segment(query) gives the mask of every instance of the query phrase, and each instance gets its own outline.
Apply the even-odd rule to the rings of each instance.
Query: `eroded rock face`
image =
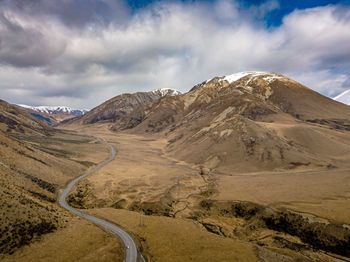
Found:
[[[172,89],[165,88],[147,92],[139,92],[130,94],[128,93],[117,96],[107,101],[91,110],[83,116],[73,119],[64,124],[74,123],[87,124],[92,124],[102,122],[115,123],[119,125],[114,129],[118,129],[120,125],[122,129],[123,128],[132,128],[138,124],[144,119],[134,116],[139,114],[136,112],[144,112],[148,106],[155,102],[164,97],[168,97],[177,96],[181,94],[180,92]]]
[[[159,94],[150,93],[146,92],[141,92],[133,94],[125,94],[115,97],[96,108],[95,108],[85,115],[82,120],[84,124],[93,124],[93,123],[106,121],[111,122],[115,122],[130,113],[135,109],[141,106],[147,105],[157,100],[161,97]]]
[[[260,228],[264,228],[297,237],[303,242],[297,243],[290,242],[284,238],[276,236],[274,238],[277,243],[291,249],[307,249],[309,246],[317,250],[321,250],[348,257],[350,254],[350,229],[342,225],[334,224],[328,221],[314,217],[309,217],[302,214],[284,209],[273,209],[267,206],[249,202],[218,202],[214,200],[203,200],[200,205],[208,214],[213,213],[218,213],[225,217],[235,217],[244,219],[246,223],[235,230],[241,234],[250,234],[251,230],[255,232]],[[203,226],[213,233],[223,235],[222,225],[216,223],[212,224],[204,222]]]
[[[340,225],[317,222],[313,222],[299,214],[296,214],[289,211],[282,211],[274,214],[262,217],[263,220],[268,228],[278,231],[287,233],[291,235],[298,236],[303,242],[308,244],[317,249],[323,250],[344,256],[350,256],[350,230],[344,226]]]

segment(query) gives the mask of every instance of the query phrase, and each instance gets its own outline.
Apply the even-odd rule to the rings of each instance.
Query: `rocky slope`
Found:
[[[223,171],[242,170],[272,170],[280,168],[294,169],[299,168],[330,167],[346,164],[345,157],[350,155],[350,108],[317,93],[295,81],[279,74],[260,72],[243,72],[223,77],[216,77],[197,85],[184,95],[164,98],[151,105],[141,113],[134,112],[128,116],[138,115],[139,123],[124,126],[134,128],[132,132],[153,133],[163,132],[169,139],[168,152],[178,158],[205,166],[211,169],[215,168]],[[134,118],[129,116],[129,122],[124,120],[124,123],[130,123]]]
[[[85,163],[81,163],[75,160],[78,155],[69,151],[69,144],[74,143],[77,148],[84,139],[52,129],[36,119],[23,109],[0,100],[0,219],[0,261],[3,254],[10,254],[22,246],[27,244],[36,239],[43,234],[51,232],[64,225],[67,218],[65,212],[59,208],[55,202],[58,188],[72,178],[71,174],[79,174],[86,169]]]
[[[202,165],[207,168],[225,172],[236,170],[256,171],[261,170],[331,168],[339,166],[348,165],[346,160],[350,155],[350,108],[318,93],[283,75],[265,72],[243,72],[232,75],[212,78],[195,86],[187,93],[181,95],[172,93],[152,92],[141,92],[133,94],[125,94],[112,98],[83,116],[70,121],[66,124],[90,124],[107,122],[112,123],[111,128],[115,131],[155,134],[166,137],[169,141],[167,149],[169,154],[179,159]]]
[[[144,111],[143,108],[155,102],[164,97],[175,96],[179,95],[180,93],[172,89],[164,88],[149,92],[139,92],[132,94],[125,94],[119,95],[113,98],[94,108],[83,116],[75,118],[70,121],[66,121],[66,124],[72,124],[76,123],[85,124],[92,124],[100,122],[109,122],[113,123],[121,121],[127,117],[132,113],[138,111]],[[141,119],[137,119],[134,121],[141,121]]]
[[[7,133],[17,133],[15,132],[23,133],[27,132],[34,133],[42,133],[48,130],[48,126],[43,123],[39,121],[24,109],[10,104],[0,99],[0,130]]]

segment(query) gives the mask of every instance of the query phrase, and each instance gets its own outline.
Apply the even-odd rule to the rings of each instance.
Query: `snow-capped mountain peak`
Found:
[[[70,107],[64,106],[30,106],[28,105],[18,104],[18,106],[35,111],[37,112],[49,114],[62,114],[78,116],[83,115],[87,112],[88,112],[88,110],[82,109],[74,109]]]
[[[347,90],[343,92],[337,96],[333,98],[333,99],[337,101],[345,104],[350,105],[350,89],[348,90]]]
[[[259,74],[263,74],[263,72],[257,72],[248,71],[244,72],[240,72],[233,74],[225,76],[223,79],[224,80],[229,81],[227,82],[232,83],[246,76],[251,74],[255,75]]]
[[[154,89],[153,93],[157,93],[161,95],[161,97],[168,96],[172,96],[181,95],[182,93],[176,90],[169,88],[163,88],[155,90]]]
[[[249,83],[251,79],[257,77],[263,77],[264,80],[270,82],[270,83],[276,79],[282,78],[282,76],[270,72],[252,71],[242,71],[244,72],[240,72],[229,75],[224,76],[220,77],[220,80],[218,81],[226,81],[230,84],[243,78],[243,77],[250,76],[250,78],[248,81]],[[206,83],[210,82],[213,78],[207,80]]]

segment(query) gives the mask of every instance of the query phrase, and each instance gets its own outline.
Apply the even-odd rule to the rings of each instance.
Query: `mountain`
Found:
[[[17,133],[44,133],[48,130],[48,126],[43,123],[44,122],[39,121],[29,113],[25,110],[19,107],[10,104],[0,99],[0,130],[8,134]]]
[[[171,96],[181,95],[181,92],[178,91],[170,88],[162,88],[160,89],[159,89],[152,91],[151,92],[160,96],[160,97]]]
[[[119,95],[109,100],[82,116],[71,120],[67,124],[80,124],[109,123],[112,130],[133,133],[152,134],[168,138],[167,153],[175,158],[225,172],[235,170],[254,171],[288,169],[311,169],[317,167],[329,168],[338,166],[349,165],[343,156],[350,154],[350,108],[320,94],[285,76],[276,73],[248,71],[225,76],[215,77],[198,84],[185,94],[164,93],[158,91]]]
[[[212,78],[195,86],[187,93],[177,96],[165,97],[150,105],[141,113],[137,110],[128,114],[128,119],[118,124],[116,130],[131,128],[128,132],[158,134],[167,136],[169,143],[167,149],[168,153],[176,158],[204,166],[208,168],[226,171],[231,170],[264,170],[310,168],[321,166],[327,168],[348,163],[344,159],[344,155],[350,155],[350,123],[350,107],[340,104],[312,90],[289,78],[279,74],[263,72],[242,72],[232,75]],[[125,126],[120,128],[121,123]]]
[[[80,117],[75,118],[70,121],[65,121],[65,123],[72,123],[91,124],[101,122],[111,122],[111,123],[119,121],[123,119],[133,112],[145,107],[164,97],[171,97],[179,95],[181,93],[172,89],[164,88],[153,91],[147,92],[139,92],[132,94],[126,93],[115,97],[92,109],[84,115]]]
[[[345,104],[350,105],[350,90],[347,90],[337,96],[333,98],[333,99],[337,101]]]
[[[88,110],[82,109],[74,109],[70,107],[64,106],[31,106],[20,104],[17,105],[25,109],[34,117],[38,120],[45,123],[49,125],[55,125],[64,120],[78,116],[81,116],[88,112]]]
[[[27,110],[0,100],[0,210],[0,261],[5,254],[11,254],[23,246],[39,239],[41,235],[52,232],[64,226],[69,217],[56,203],[58,187],[62,187],[77,174],[81,174],[91,163],[77,161],[81,148],[76,145],[90,142],[88,137],[81,137],[71,133],[53,129],[35,118]]]
[[[54,131],[48,126],[37,120],[24,109],[0,100],[0,203],[1,207],[0,216],[2,220],[0,227],[0,254],[10,253],[23,245],[27,244],[36,236],[53,231],[62,223],[61,214],[63,212],[54,207],[56,186],[54,180],[62,174],[64,166],[57,172],[56,167],[64,163],[53,156],[41,150],[39,140],[45,140],[47,136]],[[27,141],[29,137],[33,141]]]
[[[31,106],[20,104],[18,104],[18,106],[38,112],[43,113],[55,115],[59,114],[63,114],[75,116],[79,116],[83,115],[88,112],[88,110],[82,109],[74,109],[70,107],[64,106]]]

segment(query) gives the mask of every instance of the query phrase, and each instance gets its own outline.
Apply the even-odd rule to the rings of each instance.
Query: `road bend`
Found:
[[[116,155],[116,151],[114,147],[106,142],[100,140],[110,147],[110,154],[108,158],[101,162],[97,165],[91,168],[85,173],[69,182],[59,197],[58,201],[60,206],[61,206],[73,214],[91,222],[102,228],[106,231],[121,239],[125,247],[125,262],[134,262],[138,261],[138,252],[136,244],[132,237],[124,230],[118,226],[110,222],[100,218],[94,216],[77,209],[69,205],[67,201],[67,198],[70,192],[77,184],[79,182],[85,178],[95,173],[103,167],[115,159]],[[140,257],[140,261],[144,261],[141,255]]]

